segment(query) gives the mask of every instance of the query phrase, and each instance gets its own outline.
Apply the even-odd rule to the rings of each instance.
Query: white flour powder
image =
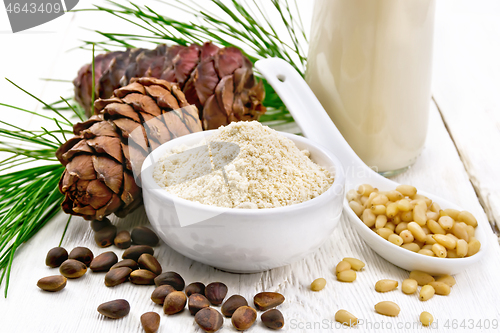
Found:
[[[209,145],[205,142],[201,142],[192,154],[181,154],[177,157],[173,155],[194,147],[179,147],[161,158],[156,165],[153,175],[156,182],[168,192],[182,198],[208,205],[233,208],[272,208],[300,203],[318,196],[327,190],[333,182],[333,177],[326,169],[309,160],[309,151],[300,151],[292,141],[266,126],[262,126],[258,121],[250,122],[234,122],[227,126],[221,127],[208,139]],[[217,142],[230,142],[239,146],[239,153],[234,159],[235,151]],[[223,169],[227,176],[227,182],[219,165],[225,165]],[[233,157],[233,161],[227,164]]]

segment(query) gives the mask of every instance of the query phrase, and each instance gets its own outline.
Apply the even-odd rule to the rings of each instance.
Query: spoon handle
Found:
[[[266,79],[280,97],[288,109],[306,137],[324,146],[335,154],[344,165],[347,181],[372,176],[375,172],[368,167],[357,155],[352,149],[329,117],[319,101],[314,94],[308,85],[301,76],[290,64],[283,60],[278,58],[268,58],[256,62],[255,66],[258,70]]]

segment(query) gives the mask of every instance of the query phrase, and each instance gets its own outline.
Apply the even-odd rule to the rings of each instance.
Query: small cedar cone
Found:
[[[89,220],[101,220],[112,212],[121,218],[142,204],[141,190],[133,176],[138,177],[143,162],[149,153],[163,143],[176,137],[202,130],[201,124],[196,107],[188,103],[178,85],[154,78],[132,78],[129,85],[115,90],[113,96],[108,99],[100,99],[95,102],[96,114],[84,122],[75,124],[73,128],[75,136],[62,145],[56,152],[57,159],[66,167],[59,184],[59,189],[65,196],[62,206],[65,213],[81,216]]]
[[[162,79],[171,82],[176,82],[184,93],[188,102],[197,106],[200,112],[199,116],[205,130],[217,128],[235,121],[248,120],[257,120],[267,110],[262,104],[265,94],[261,80],[258,84],[254,78],[251,61],[238,49],[233,47],[220,48],[208,42],[201,46],[194,44],[187,46],[175,45],[168,47],[163,44],[152,50],[144,49],[130,49],[98,55],[94,60],[96,84],[95,97],[105,99],[110,98],[114,90],[129,83],[132,77],[152,77]],[[77,76],[73,82],[75,87],[75,100],[85,108],[87,116],[91,116],[92,102],[92,64],[87,64],[80,69]]]

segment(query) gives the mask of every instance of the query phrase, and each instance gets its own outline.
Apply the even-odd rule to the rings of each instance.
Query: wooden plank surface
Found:
[[[495,236],[491,232],[489,252],[483,262],[456,276],[457,283],[449,297],[437,296],[424,303],[419,301],[416,295],[406,296],[399,290],[384,294],[377,294],[373,288],[375,281],[384,278],[391,278],[401,281],[408,276],[407,272],[385,261],[368,248],[344,219],[326,243],[315,253],[292,265],[257,274],[229,274],[190,260],[178,254],[162,243],[155,251],[164,269],[179,272],[187,282],[199,281],[203,282],[222,281],[229,286],[229,295],[239,293],[250,301],[254,294],[261,291],[277,291],[285,294],[286,302],[279,307],[286,319],[285,332],[330,332],[339,330],[333,321],[337,309],[346,309],[365,321],[359,329],[363,332],[416,332],[412,325],[417,322],[419,313],[424,310],[431,312],[439,324],[439,332],[469,331],[451,328],[453,321],[478,324],[500,319],[498,295],[500,291],[500,247]],[[58,244],[67,218],[61,214],[52,221],[35,237],[21,248],[15,259],[8,298],[0,300],[0,311],[4,328],[18,332],[141,332],[139,318],[146,311],[162,311],[149,299],[153,286],[135,286],[128,283],[112,288],[104,287],[104,274],[88,272],[82,279],[68,281],[67,287],[59,293],[51,294],[43,292],[36,287],[36,281],[43,276],[58,274],[57,270],[43,266],[47,251]],[[425,149],[415,165],[407,172],[394,178],[398,182],[409,183],[450,200],[478,215],[485,214],[476,195],[476,190],[484,203],[484,187],[497,197],[500,192],[491,179],[492,173],[485,168],[496,163],[497,156],[488,153],[474,154],[477,145],[491,149],[489,139],[496,134],[491,128],[492,118],[486,117],[488,105],[497,95],[483,93],[472,85],[460,86],[456,83],[458,74],[461,81],[473,78],[476,72],[465,70],[456,75],[450,63],[445,70],[435,70],[435,96],[448,128],[446,128],[435,105],[431,104],[430,127]],[[85,18],[73,19],[68,15],[64,32],[59,36],[40,36],[39,54],[30,65],[24,57],[17,62],[13,57],[1,57],[15,63],[19,70],[8,69],[9,77],[17,78],[21,71],[20,83],[29,85],[37,93],[50,100],[60,95],[61,88],[69,94],[68,84],[34,82],[32,76],[71,79],[88,55],[81,52],[67,53],[62,52],[77,45],[82,33],[78,26],[89,26]],[[87,246],[96,254],[111,250],[121,255],[122,251],[115,248],[101,249],[96,246],[88,222],[74,217],[62,246],[69,250],[76,246]],[[345,256],[358,257],[367,263],[366,268],[352,285],[338,282],[332,272],[336,264]],[[459,25],[452,2],[444,0],[444,5],[438,4],[437,39],[443,43],[454,36],[447,23]],[[98,314],[96,308],[102,302],[119,298],[126,298],[132,305],[131,314],[120,320],[107,320]],[[160,332],[200,332],[189,313],[185,311],[181,315],[163,316]],[[374,312],[373,305],[381,300],[393,300],[403,309],[397,318],[382,317]],[[149,225],[142,209],[123,219],[113,219],[119,229],[130,229],[135,225]],[[313,279],[324,276],[328,285],[322,292],[314,293],[307,288]],[[2,95],[1,101],[19,102],[26,107],[35,106],[32,102],[17,95]],[[474,11],[476,20],[467,25],[480,29],[479,13],[488,9],[486,1],[480,1],[484,6]],[[2,120],[28,123],[31,117],[21,118],[16,114],[2,114]],[[436,47],[436,64],[443,65],[447,57],[441,55],[447,48]],[[476,113],[488,129],[465,126],[474,123]],[[259,321],[247,332],[269,332]],[[48,41],[61,44],[49,52],[41,46]],[[500,209],[499,202],[491,201],[491,208],[486,206],[491,221],[492,211]],[[478,61],[478,53],[472,53],[462,67],[466,68],[470,61]],[[475,108],[475,96],[487,98],[481,107]],[[225,319],[223,332],[234,332],[229,320]],[[485,31],[498,31],[499,26],[490,21]],[[474,332],[494,332],[499,330],[475,328]],[[460,121],[455,121],[453,111],[456,107],[460,116]],[[471,108],[462,107],[461,99],[471,103]],[[500,75],[490,79],[498,84]],[[23,45],[24,53],[30,50],[29,45]],[[457,38],[452,46],[456,47],[460,44]],[[6,91],[6,87],[2,82],[0,91]],[[42,66],[49,66],[46,72],[41,71]],[[40,123],[30,123],[32,129]],[[34,74],[29,71],[34,68],[38,71]],[[448,319],[450,328],[444,328]],[[307,2],[300,2],[301,6],[307,6]]]

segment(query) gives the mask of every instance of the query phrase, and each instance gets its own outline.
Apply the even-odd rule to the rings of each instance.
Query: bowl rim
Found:
[[[228,213],[238,215],[252,215],[256,217],[266,215],[289,213],[297,210],[306,209],[330,202],[329,197],[334,196],[344,195],[345,179],[345,175],[343,166],[339,159],[329,150],[324,146],[304,137],[290,133],[277,131],[280,134],[294,141],[298,141],[309,147],[311,146],[318,150],[330,160],[335,170],[334,181],[328,189],[320,195],[312,199],[300,203],[287,206],[272,208],[258,209],[230,208],[207,205],[181,198],[169,193],[159,186],[153,178],[153,172],[154,168],[152,160],[156,163],[170,146],[174,147],[183,144],[184,141],[195,140],[195,137],[202,137],[211,134],[217,130],[207,130],[193,133],[179,137],[164,143],[158,147],[147,156],[143,163],[141,170],[141,175],[142,189],[148,191],[152,194],[165,200],[169,200],[177,204],[181,204],[189,208],[201,210],[213,213]],[[335,193],[335,189],[340,186],[342,189],[341,193]]]
[[[436,265],[463,265],[476,263],[483,258],[488,248],[489,243],[487,235],[484,229],[484,225],[483,221],[478,219],[479,232],[481,236],[481,245],[480,250],[476,254],[469,257],[457,258],[442,258],[423,255],[403,248],[394,244],[380,236],[365,224],[363,222],[354,212],[350,207],[346,195],[343,201],[343,208],[346,212],[348,222],[354,220],[354,223],[359,227],[355,227],[356,231],[364,241],[368,243],[368,241],[364,239],[365,235],[381,245],[382,246],[387,246],[400,255],[407,256],[408,260],[415,260],[424,261]],[[444,201],[451,206],[446,208],[462,210],[459,206],[445,199],[436,196],[430,193],[423,191],[419,191],[419,193],[426,196],[434,201],[437,197],[440,201]],[[365,232],[360,232],[357,228],[364,228]],[[373,251],[378,252],[371,244],[370,247]],[[346,189],[347,192],[350,189]]]

